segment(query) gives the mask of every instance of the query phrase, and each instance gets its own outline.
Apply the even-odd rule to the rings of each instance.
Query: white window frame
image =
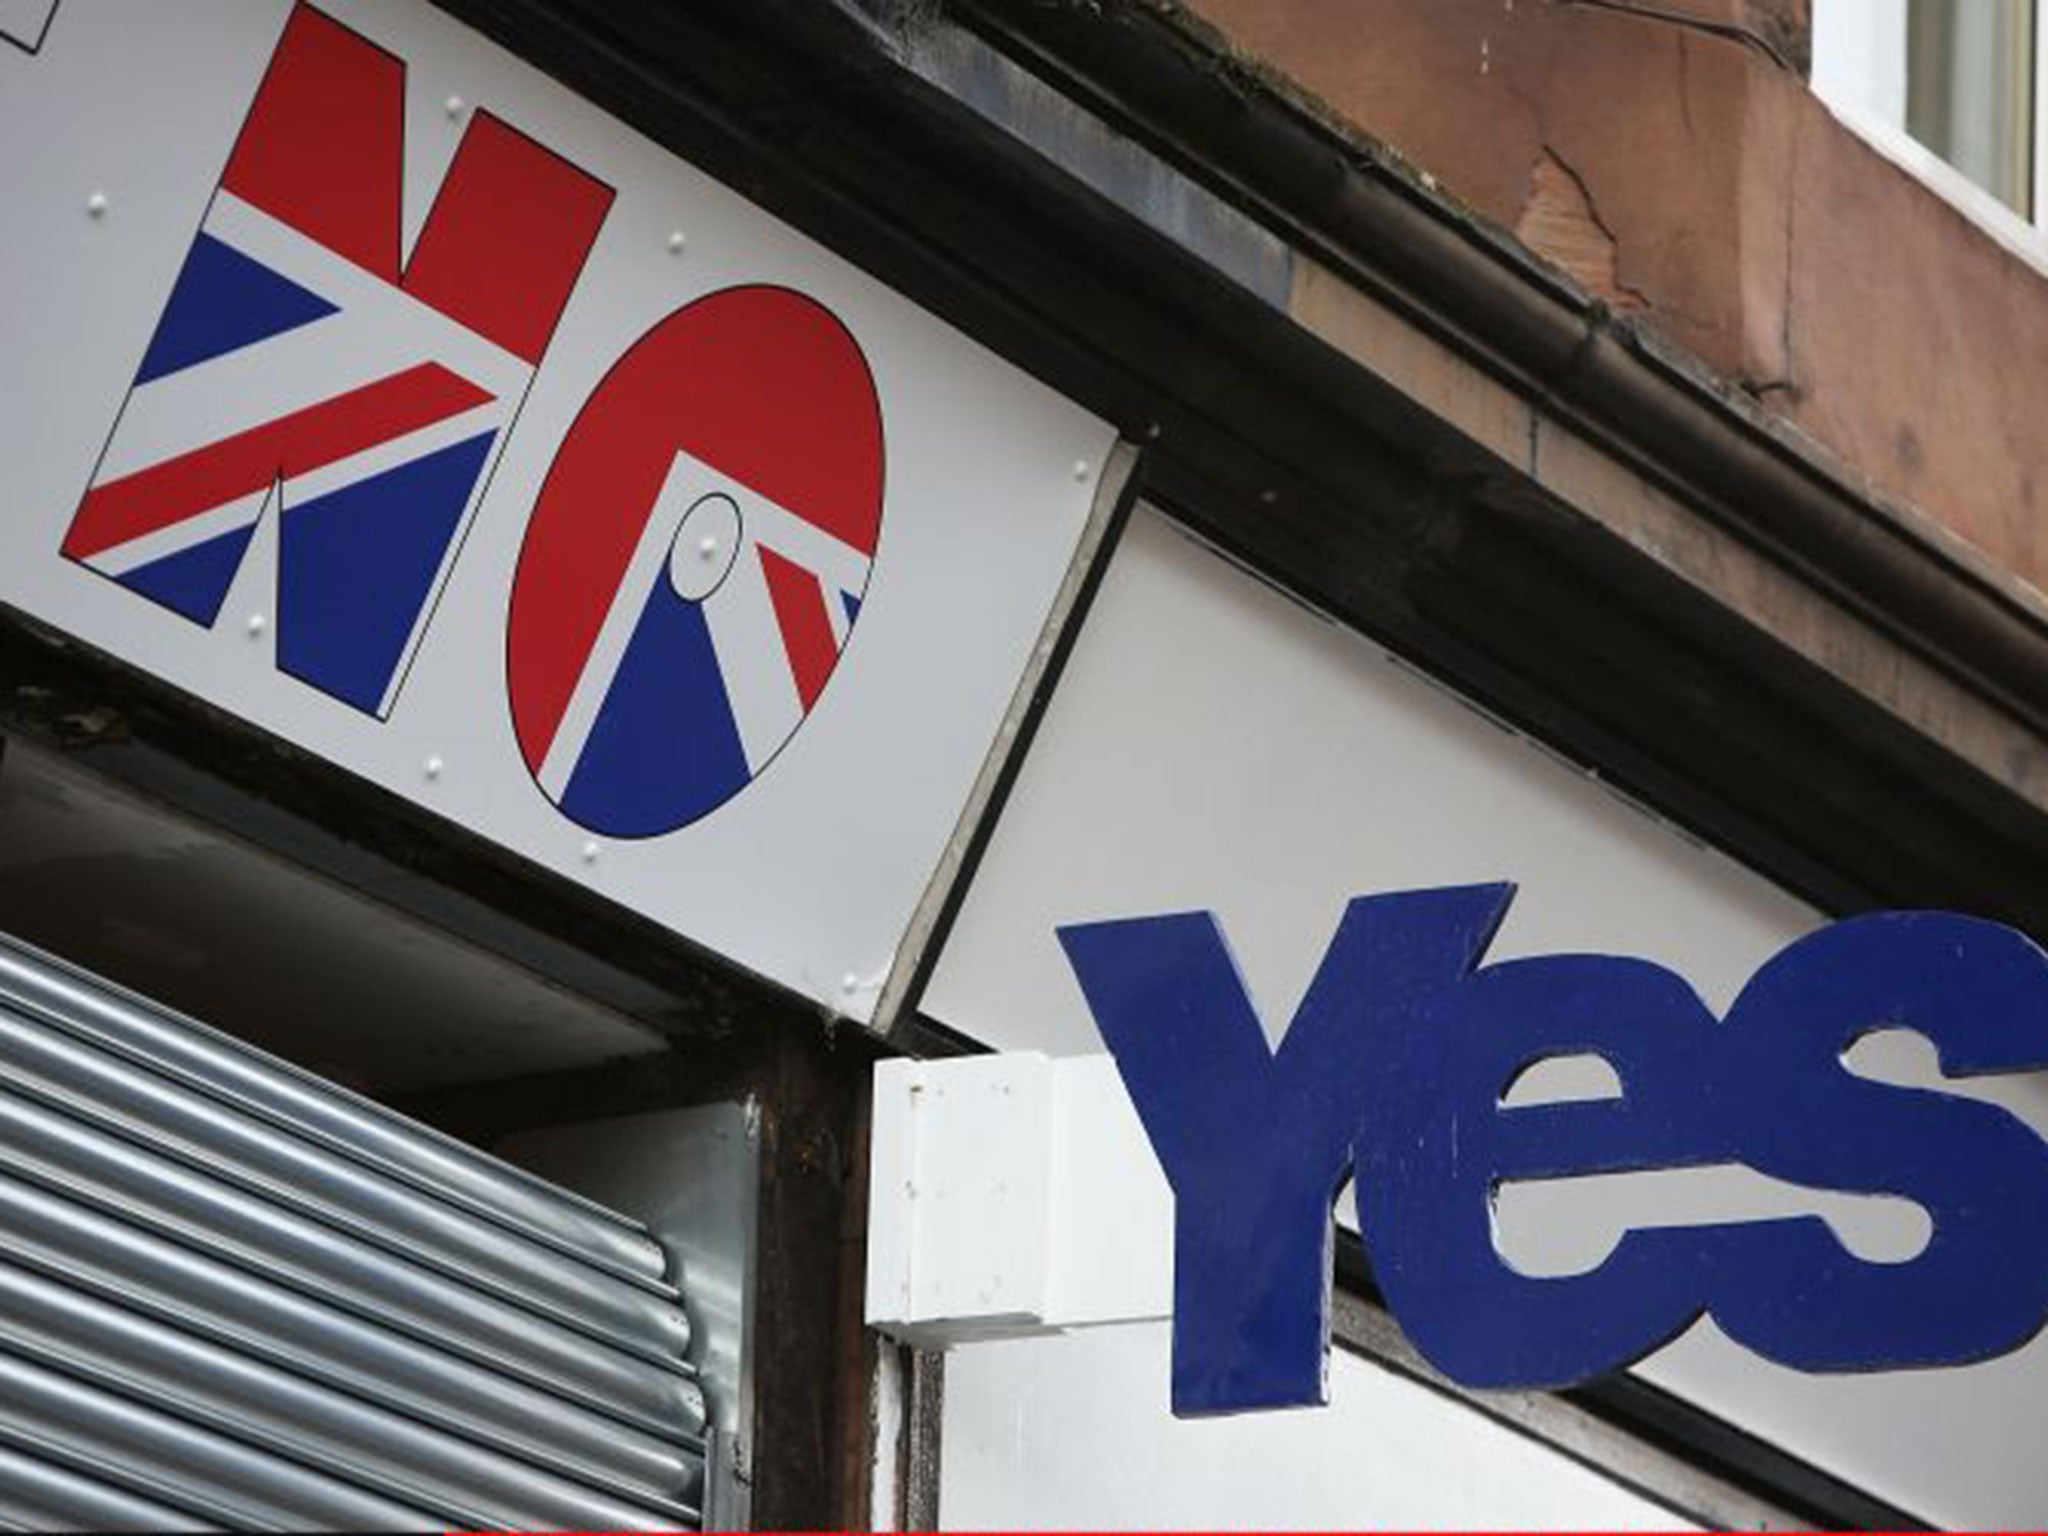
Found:
[[[1811,87],[1833,116],[1882,155],[1909,172],[1969,218],[2007,250],[2048,276],[2048,89],[2048,6],[2041,6],[2034,29],[2033,94],[2032,219],[2019,213],[1916,139],[1905,129],[1908,0],[1813,0]]]

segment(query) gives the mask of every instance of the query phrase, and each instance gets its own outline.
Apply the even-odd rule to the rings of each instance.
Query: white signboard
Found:
[[[1067,570],[1112,439],[1105,425],[424,3],[197,0],[171,7],[61,0],[8,17],[35,45],[0,49],[0,336],[0,598],[479,832],[852,1017],[866,1019]]]
[[[1168,1328],[1152,1323],[974,1345],[949,1353],[941,1402],[939,1519],[946,1530],[1447,1530],[1684,1531],[1696,1528],[1589,1465],[1466,1408],[1454,1399],[1348,1352],[1332,1354],[1331,1407],[1312,1414],[1248,1414],[1196,1421],[1173,1419],[1155,1407],[1170,1370]]]
[[[1513,879],[1521,886],[1487,961],[1571,953],[1640,956],[1679,971],[1720,1015],[1762,963],[1823,918],[1755,875],[1661,822],[1338,627],[1280,596],[1141,508],[1118,547],[920,1007],[984,1045],[1067,1058],[1105,1048],[1053,930],[1060,924],[1195,910],[1214,911],[1270,1040],[1279,1043],[1349,897]],[[1706,1319],[1637,1369],[1644,1378],[1926,1520],[1968,1528],[2038,1524],[2048,1504],[2048,1477],[2034,1448],[2048,1403],[2048,1335],[2006,1357],[1944,1370],[1806,1376],[1743,1352]],[[1493,1212],[1498,1250],[1526,1275],[1566,1276],[1595,1269],[1629,1229],[1818,1214],[1857,1258],[1877,1264],[1911,1258],[1927,1240],[1926,1214],[1909,1201],[1790,1185],[1733,1164],[1505,1184]],[[2048,1074],[1944,1078],[1928,1041],[1887,1029],[1862,1039],[1843,1059],[1857,1076],[2001,1104],[2048,1136]],[[1158,1227],[1144,1193],[1132,1197],[1116,1150],[1130,1135],[1097,1115],[1097,1134],[1061,1132],[1110,1164],[1062,1184],[1116,1210],[1049,1207],[1039,1218],[1063,1231]],[[1601,1062],[1554,1058],[1516,1085],[1517,1102],[1614,1096],[1621,1086]],[[1117,1295],[1084,1297],[1094,1316],[1132,1315],[1132,1262],[1112,1255]],[[939,1148],[931,1158],[954,1181],[981,1171]],[[1167,1418],[1167,1376],[1162,1369],[1145,1385],[1158,1419]],[[918,1214],[915,1235],[947,1236],[948,1215]],[[1011,1352],[1022,1363],[1055,1354],[1031,1344]],[[1347,1192],[1339,1218],[1356,1230]]]

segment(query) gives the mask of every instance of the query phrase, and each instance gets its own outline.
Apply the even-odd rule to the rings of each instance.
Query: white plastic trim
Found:
[[[1812,89],[1837,121],[1966,216],[2008,252],[2048,276],[2048,230],[2022,216],[1910,135],[1905,128],[1905,45],[1906,7],[1902,0],[1819,0],[1814,9]],[[2048,24],[2035,28],[2034,157],[2034,208],[2048,213],[2048,94],[2042,62],[2048,51]]]
[[[934,1349],[986,1338],[1025,1336],[1091,1325],[1165,1318],[1171,1314],[1172,1206],[1170,1190],[1108,1055],[1052,1060],[1036,1052],[1018,1052],[935,1061],[889,1060],[875,1070],[866,1321],[903,1342]]]

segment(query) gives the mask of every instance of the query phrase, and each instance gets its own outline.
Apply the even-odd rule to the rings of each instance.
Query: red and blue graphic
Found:
[[[850,331],[818,301],[784,287],[747,286],[717,292],[674,311],[621,357],[580,413],[552,467],[523,544],[510,607],[507,664],[515,728],[527,766],[548,798],[582,827],[618,838],[656,836],[704,817],[758,777],[821,700],[862,608],[882,524],[884,452],[880,407],[868,365]]]
[[[277,515],[275,660],[281,669],[364,713],[387,716],[472,510],[614,198],[612,189],[484,111],[472,115],[408,260],[402,257],[405,63],[304,3],[293,11],[62,548],[65,554],[198,625],[213,627],[266,512]]]

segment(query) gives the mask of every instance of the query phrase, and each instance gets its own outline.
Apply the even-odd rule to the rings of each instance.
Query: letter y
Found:
[[[1172,1404],[1176,1416],[1205,1415],[1325,1402],[1333,1202],[1349,1174],[1365,1075],[1374,1067],[1374,1018],[1396,1016],[1410,1001],[1465,977],[1484,951],[1513,897],[1513,886],[1496,883],[1353,899],[1277,1052],[1271,1052],[1219,926],[1206,912],[1064,926],[1057,934],[1174,1192],[1176,1221]]]

